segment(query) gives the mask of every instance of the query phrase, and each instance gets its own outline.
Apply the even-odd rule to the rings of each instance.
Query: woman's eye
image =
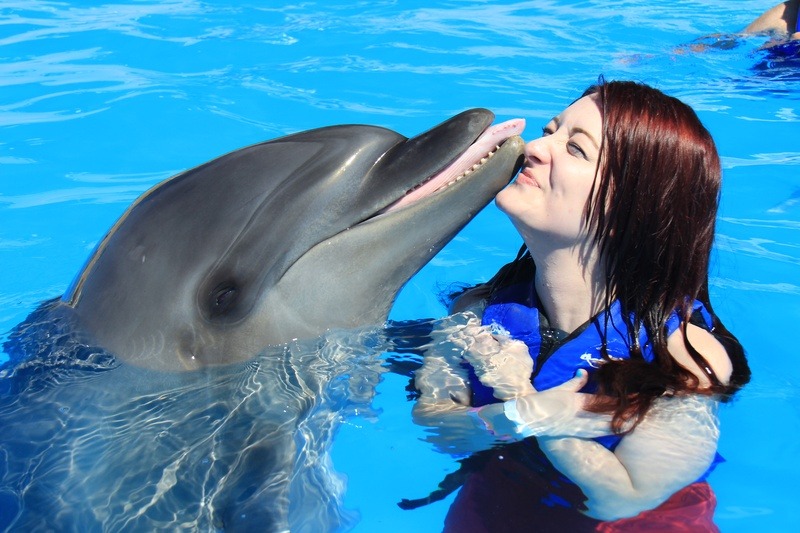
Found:
[[[552,134],[553,132],[553,130],[548,126],[546,126],[542,128],[542,137],[544,137]]]
[[[572,155],[584,158],[584,159],[588,159],[586,154],[584,150],[577,144],[573,142],[568,142],[568,150]]]

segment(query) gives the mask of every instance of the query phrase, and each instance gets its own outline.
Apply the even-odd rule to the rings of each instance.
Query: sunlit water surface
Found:
[[[711,283],[716,310],[748,349],[754,378],[735,403],[723,408],[720,450],[727,460],[709,478],[718,498],[716,521],[723,531],[789,531],[800,527],[797,493],[800,411],[800,369],[794,364],[800,315],[800,72],[797,64],[768,64],[758,49],[764,38],[742,39],[735,49],[691,53],[684,45],[703,35],[738,30],[775,1],[498,1],[244,2],[146,1],[113,3],[0,1],[0,331],[7,332],[42,301],[62,294],[106,229],[141,192],[170,175],[237,148],[288,133],[330,124],[363,123],[385,126],[411,136],[468,107],[488,107],[501,119],[526,117],[529,137],[600,75],[646,81],[692,104],[715,137],[723,158],[725,179]],[[219,502],[230,501],[228,467],[243,457],[233,442],[247,442],[258,465],[258,450],[288,450],[274,444],[291,436],[292,458],[298,478],[283,487],[306,489],[308,509],[285,507],[286,515],[307,516],[306,526],[375,531],[438,531],[452,497],[410,512],[399,509],[397,501],[427,495],[456,464],[455,458],[436,452],[410,418],[406,376],[381,372],[380,359],[395,348],[378,328],[355,332],[333,332],[328,337],[268,354],[247,365],[184,378],[175,383],[120,367],[98,372],[64,372],[30,378],[39,390],[22,390],[2,407],[3,416],[36,437],[30,472],[1,449],[0,474],[15,486],[44,475],[38,497],[56,509],[86,509],[75,524],[106,523],[109,529],[177,525],[209,529],[220,526]],[[404,288],[390,317],[395,320],[444,317],[437,293],[447,283],[483,281],[513,256],[520,242],[507,220],[491,205]],[[176,516],[170,498],[180,498],[174,478],[180,475],[203,496]],[[20,510],[9,484],[0,491],[0,528]],[[129,508],[146,509],[146,522],[108,494],[108,486],[127,495]],[[149,463],[120,455],[128,450],[150,450]],[[279,394],[263,389],[277,379]],[[291,411],[282,419],[276,401]]]

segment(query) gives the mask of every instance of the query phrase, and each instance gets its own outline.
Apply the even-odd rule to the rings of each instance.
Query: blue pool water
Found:
[[[231,150],[279,135],[330,124],[359,123],[381,125],[412,136],[469,107],[488,107],[501,119],[526,117],[531,135],[602,73],[607,77],[646,81],[692,104],[715,137],[724,163],[724,186],[711,286],[715,308],[748,349],[754,379],[733,404],[723,409],[720,450],[727,460],[709,479],[718,497],[716,520],[722,531],[791,531],[800,528],[797,481],[800,477],[800,371],[796,362],[800,297],[800,63],[763,66],[762,38],[743,39],[738,48],[692,53],[683,45],[700,36],[739,29],[776,0],[711,1],[619,0],[502,2],[489,0],[334,2],[132,1],[109,4],[28,0],[0,2],[0,331],[7,332],[43,300],[62,294],[90,251],[130,202],[159,180]],[[400,499],[425,496],[455,465],[455,459],[435,452],[411,421],[405,378],[389,374],[383,378],[369,407],[346,416],[333,442],[332,464],[346,479],[345,507],[358,513],[355,531],[438,531],[451,498],[414,511],[402,511],[395,505]],[[483,281],[514,254],[520,241],[508,222],[491,205],[404,288],[390,316],[396,320],[444,316],[436,291],[446,283]]]

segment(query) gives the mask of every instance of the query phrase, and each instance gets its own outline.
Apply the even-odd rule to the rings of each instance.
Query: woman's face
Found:
[[[557,247],[567,247],[581,244],[587,240],[588,232],[584,219],[584,210],[596,176],[602,136],[602,118],[596,95],[590,95],[575,102],[545,126],[542,137],[527,143],[525,151],[525,165],[515,181],[496,196],[496,204],[508,216],[527,243],[535,243],[544,238]]]

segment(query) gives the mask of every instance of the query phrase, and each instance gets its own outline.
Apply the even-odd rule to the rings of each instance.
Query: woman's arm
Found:
[[[540,446],[554,466],[579,486],[587,497],[587,515],[603,520],[611,520],[634,516],[643,511],[654,508],[683,487],[698,479],[710,466],[715,456],[719,432],[716,410],[717,402],[712,398],[696,395],[659,399],[636,428],[625,436],[613,452],[593,441],[577,438],[539,438]]]
[[[611,428],[612,418],[610,414],[597,413],[588,411],[586,407],[593,395],[578,392],[587,384],[589,374],[584,370],[579,370],[576,377],[557,387],[517,397],[500,404],[488,405],[477,410],[476,414],[483,421],[486,428],[498,435],[518,439],[529,437],[570,437],[593,438],[614,434]]]
[[[420,395],[412,410],[412,418],[417,425],[431,428],[427,440],[444,452],[455,455],[461,455],[490,448],[498,439],[489,432],[477,430],[474,416],[470,416],[471,404],[471,393],[467,367],[463,365],[464,356],[467,352],[476,348],[477,339],[476,332],[481,329],[476,315],[464,314],[461,321],[452,329],[436,333],[426,352],[422,366],[415,374],[415,386]]]
[[[444,339],[434,341],[426,354],[422,367],[415,376],[415,384],[421,395],[419,404],[422,411],[429,411],[435,414],[444,411],[464,409],[470,406],[471,391],[469,386],[468,365],[472,367],[484,385],[491,387],[497,400],[507,400],[527,395],[536,391],[530,381],[533,362],[524,343],[502,336],[494,336],[490,328],[480,325],[480,320],[473,314],[468,313],[463,315],[465,322],[454,330],[440,333]]]
[[[588,514],[596,518],[609,520],[632,516],[657,506],[678,490],[694,481],[706,471],[715,456],[719,432],[716,413],[718,402],[712,397],[694,394],[658,399],[639,425],[624,437],[613,452],[594,441],[575,437],[591,437],[593,431],[600,432],[609,424],[599,415],[582,411],[589,397],[578,393],[585,383],[585,374],[559,387],[505,402],[503,412],[499,414],[494,406],[488,406],[482,415],[488,426],[501,427],[503,416],[517,425],[509,434],[539,437],[540,446],[554,465],[581,488],[587,497]],[[704,357],[721,381],[727,382],[730,375],[730,362],[724,349],[710,333],[688,324],[686,334],[691,343]],[[668,340],[668,349],[678,362],[697,376],[701,387],[711,384],[686,350],[683,334],[679,328]]]
[[[517,439],[536,436],[541,449],[557,469],[581,488],[587,498],[587,515],[603,520],[613,520],[636,515],[645,510],[655,508],[677,491],[696,480],[708,469],[715,456],[719,434],[717,415],[717,401],[711,397],[695,394],[658,399],[635,429],[625,435],[613,452],[590,438],[610,434],[611,416],[588,412],[583,409],[590,396],[576,392],[586,383],[586,375],[583,371],[574,379],[558,387],[478,409],[478,414],[490,432],[496,436]]]
[[[457,454],[484,449],[499,441],[517,440],[536,435],[541,448],[555,467],[579,486],[587,497],[587,514],[598,519],[609,520],[632,516],[657,506],[683,487],[698,479],[709,467],[715,455],[719,432],[716,414],[717,402],[713,398],[695,395],[658,399],[637,428],[625,435],[613,452],[589,438],[610,434],[611,415],[587,412],[583,408],[590,396],[576,392],[586,383],[585,371],[561,386],[472,410],[459,400],[450,397],[446,387],[426,388],[427,377],[423,371],[419,379],[426,390],[414,410],[416,422],[436,428],[436,438],[431,439],[444,451]],[[446,380],[457,391],[468,389],[465,375],[457,380],[452,378],[451,370],[432,362],[428,368],[432,375],[449,376]],[[474,423],[477,419],[489,431],[476,431]]]
[[[686,337],[691,345],[701,354],[721,383],[725,384],[729,383],[733,368],[731,361],[723,345],[709,332],[692,324],[686,324]],[[705,388],[711,385],[710,379],[700,368],[690,355],[685,343],[683,331],[679,327],[667,338],[667,349],[676,362],[693,374],[698,378],[700,388]]]
[[[501,335],[494,335],[488,327],[480,326],[477,317],[471,316],[463,327],[443,333],[444,338],[433,342],[427,352],[422,367],[416,372],[415,385],[421,395],[412,410],[413,420],[419,425],[433,428],[428,439],[443,451],[456,455],[488,448],[500,441],[517,440],[526,436],[535,435],[595,437],[611,434],[611,415],[587,412],[583,408],[587,395],[577,393],[586,382],[586,373],[560,386],[537,394],[530,381],[533,363],[525,344]],[[518,407],[523,416],[534,424],[523,433],[517,419],[509,419],[503,408],[516,405],[512,402],[490,404],[479,409],[471,409],[471,392],[466,362],[472,366],[484,385],[491,387],[497,400],[518,400]]]
[[[484,431],[488,427],[471,405],[472,392],[470,387],[468,367],[472,367],[484,385],[492,388],[494,396],[500,401],[523,397],[536,392],[530,381],[533,363],[525,344],[503,335],[494,335],[489,327],[480,325],[480,320],[474,313],[464,313],[460,326],[440,333],[440,339],[434,339],[425,356],[422,367],[415,374],[415,386],[421,395],[411,411],[415,423],[432,429],[427,440],[446,453],[459,455],[487,449],[496,444],[519,438],[513,433],[514,425],[503,416],[496,419],[497,431]],[[503,403],[498,403],[481,409],[492,408],[502,413]],[[605,424],[603,434],[608,434],[610,425]]]

